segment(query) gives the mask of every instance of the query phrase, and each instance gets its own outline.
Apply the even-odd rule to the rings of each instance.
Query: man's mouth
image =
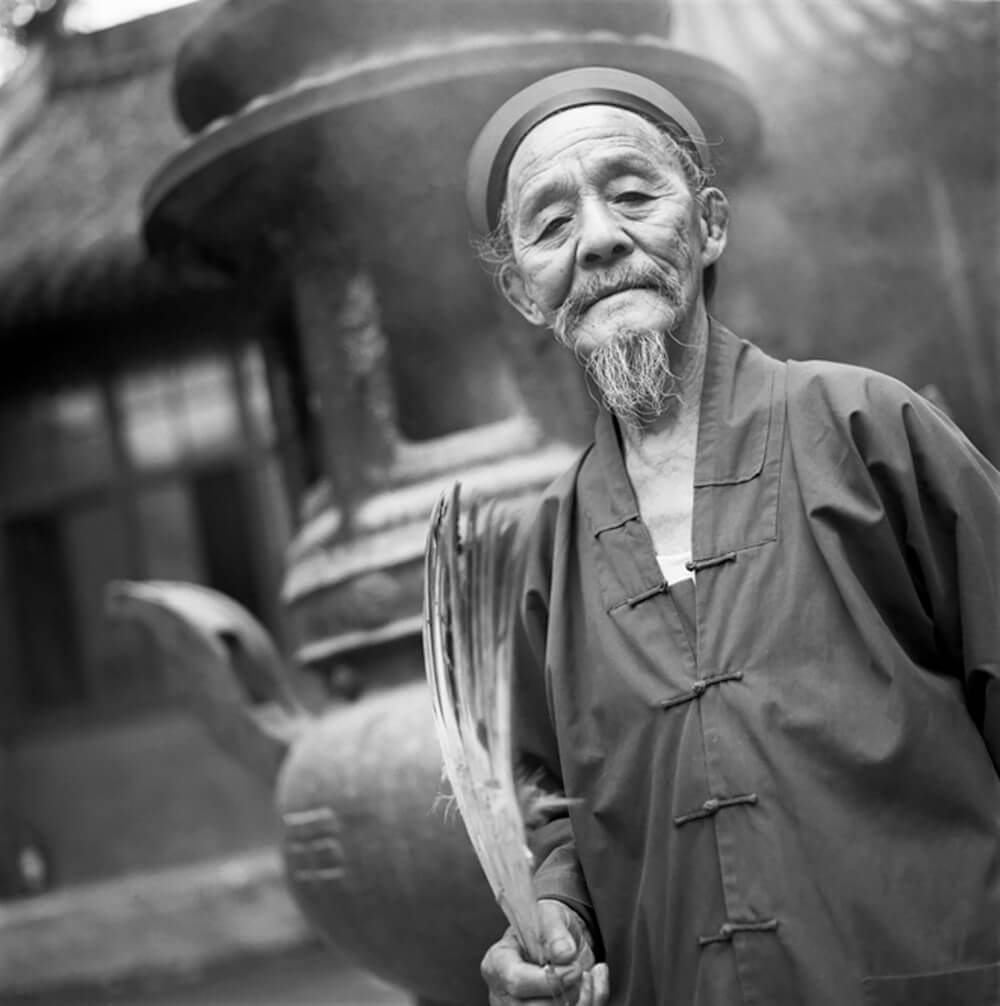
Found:
[[[587,299],[583,306],[583,311],[586,311],[601,301],[621,293],[640,291],[644,291],[657,292],[657,287],[650,283],[640,283],[638,284],[621,285],[609,288],[594,295]]]

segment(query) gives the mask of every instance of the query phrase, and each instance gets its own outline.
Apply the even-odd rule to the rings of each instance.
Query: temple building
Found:
[[[210,276],[170,276],[146,255],[140,236],[139,203],[142,185],[184,138],[170,108],[170,76],[178,43],[206,13],[193,4],[90,34],[56,34],[41,40],[2,92],[5,146],[0,157],[0,200],[4,239],[0,247],[0,334],[5,350],[0,376],[0,772],[2,809],[39,833],[50,854],[53,882],[59,886],[258,845],[271,835],[269,795],[227,762],[166,696],[157,655],[140,632],[103,619],[103,587],[115,578],[195,580],[226,590],[278,632],[278,592],[292,520],[259,340],[262,316],[251,295]]]

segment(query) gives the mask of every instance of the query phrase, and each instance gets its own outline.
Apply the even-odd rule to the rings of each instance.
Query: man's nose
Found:
[[[578,264],[590,267],[609,263],[627,255],[634,249],[634,243],[616,215],[603,202],[595,200],[586,202],[581,208],[580,235],[577,252]]]

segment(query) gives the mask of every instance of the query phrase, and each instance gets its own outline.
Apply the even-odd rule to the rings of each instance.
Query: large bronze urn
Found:
[[[420,651],[420,572],[427,519],[438,494],[459,478],[465,500],[490,496],[521,508],[569,463],[590,428],[590,405],[573,363],[501,308],[490,278],[474,260],[462,197],[464,160],[481,123],[511,92],[546,73],[595,62],[645,73],[675,88],[728,149],[747,154],[758,144],[759,120],[740,82],[721,68],[669,46],[670,4],[658,0],[233,0],[221,5],[181,50],[176,77],[177,109],[193,137],[148,183],[143,208],[145,234],[151,253],[179,268],[209,268],[240,278],[273,321],[264,345],[291,491],[301,496],[300,525],[289,549],[282,599],[287,618],[287,665],[259,627],[229,600],[190,585],[135,584],[118,587],[117,606],[146,620],[173,651],[177,678],[218,739],[256,770],[274,777],[290,888],[314,925],[371,970],[431,1003],[485,1002],[477,962],[504,925],[458,820],[436,805],[442,786]],[[285,672],[315,675],[329,689],[327,706],[307,713],[293,696]]]

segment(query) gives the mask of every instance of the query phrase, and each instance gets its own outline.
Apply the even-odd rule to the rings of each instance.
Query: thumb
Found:
[[[572,910],[560,902],[552,900],[540,900],[539,905],[542,938],[546,947],[552,964],[570,964],[575,960],[580,949],[577,936],[574,932],[571,924]]]

